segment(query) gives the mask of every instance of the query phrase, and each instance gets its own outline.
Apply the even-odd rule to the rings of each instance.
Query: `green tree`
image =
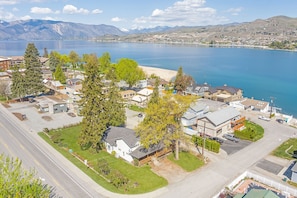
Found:
[[[41,180],[36,178],[36,172],[32,170],[28,171],[24,170],[21,166],[22,164],[20,160],[7,157],[3,153],[0,156],[0,197],[14,197],[18,198],[25,197],[51,197],[51,188],[42,184]]]
[[[82,89],[81,91],[82,95],[82,99],[80,100],[81,108],[81,115],[83,116],[82,125],[82,130],[79,137],[79,143],[84,150],[89,146],[93,149],[97,151],[100,149],[100,143],[103,134],[108,124],[108,113],[109,113],[106,109],[106,96],[103,89],[104,87],[103,78],[99,71],[99,65],[97,56],[93,54],[94,55],[90,55],[87,61],[85,69],[85,78],[82,84]]]
[[[121,58],[115,66],[117,75],[120,80],[122,80],[126,81],[129,85],[131,87],[136,84],[136,82],[140,80],[145,79],[145,74],[143,70],[142,69],[138,67],[138,63],[136,61],[129,59],[125,58]]]
[[[26,89],[26,93],[29,95],[36,95],[41,92],[44,91],[44,86],[42,81],[43,79],[42,78],[41,65],[39,57],[39,53],[34,44],[30,42],[27,46],[24,57],[25,65],[25,77]]]
[[[181,117],[186,110],[194,99],[191,96],[187,97],[183,97],[179,95],[174,96],[168,94],[161,98],[160,98],[158,103],[149,103],[145,111],[145,117],[143,121],[135,128],[136,132],[139,136],[142,144],[146,149],[153,145],[158,145],[162,144],[168,148],[173,147],[176,155],[175,154],[176,159],[179,159],[179,149],[178,145],[179,141],[183,138],[183,134],[182,126],[180,121]]]
[[[151,97],[149,101],[149,105],[151,103],[158,103],[159,101],[160,96],[159,95],[159,88],[160,80],[158,76],[157,78],[156,76],[155,81],[153,92]]]
[[[109,83],[107,95],[106,108],[108,112],[108,122],[107,127],[112,126],[122,126],[125,124],[126,118],[126,113],[123,99],[120,94],[120,90],[116,83],[116,76],[114,71],[115,69],[110,68],[106,76],[108,77]]]
[[[77,68],[78,62],[80,61],[80,57],[79,56],[75,51],[71,51],[69,54],[69,61],[71,62],[72,66],[74,69]]]
[[[111,66],[111,59],[110,54],[106,52],[107,53],[103,53],[103,55],[99,58],[100,70],[103,73],[107,74],[109,69],[110,69],[114,70],[112,71],[115,72],[113,67],[112,69]]]
[[[12,96],[15,97],[22,99],[26,94],[26,87],[25,78],[20,71],[20,67],[19,65],[15,65],[13,68],[12,79],[12,84],[11,88]]]
[[[49,56],[49,66],[51,71],[53,72],[55,71],[57,66],[60,64],[61,64],[60,57],[61,56],[58,52],[54,51],[51,51],[50,55]]]
[[[190,76],[184,74],[183,71],[182,67],[178,67],[180,68],[178,69],[174,84],[174,89],[178,92],[176,93],[180,93],[180,94],[184,91],[185,91],[187,87],[195,83],[194,79]]]
[[[57,67],[55,72],[54,73],[55,80],[57,80],[61,82],[63,84],[67,83],[66,82],[66,77],[63,71],[62,70],[60,63]]]

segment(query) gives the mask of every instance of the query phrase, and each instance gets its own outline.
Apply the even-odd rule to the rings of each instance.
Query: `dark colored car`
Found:
[[[212,140],[216,141],[221,144],[224,143],[224,140],[218,137],[209,137],[210,140]]]
[[[238,141],[239,143],[239,138],[235,137],[234,134],[225,134],[222,136],[226,139],[237,143]]]

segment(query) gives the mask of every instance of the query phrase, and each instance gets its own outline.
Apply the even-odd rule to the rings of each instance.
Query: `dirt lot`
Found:
[[[166,158],[163,158],[158,161],[151,164],[152,170],[157,174],[165,178],[170,183],[174,183],[180,181],[186,177],[189,173],[185,171],[180,167],[175,164]]]

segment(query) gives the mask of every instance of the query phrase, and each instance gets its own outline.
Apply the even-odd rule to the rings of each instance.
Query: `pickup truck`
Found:
[[[239,143],[239,138],[235,137],[234,134],[225,134],[222,136],[226,139],[237,143],[238,141]]]

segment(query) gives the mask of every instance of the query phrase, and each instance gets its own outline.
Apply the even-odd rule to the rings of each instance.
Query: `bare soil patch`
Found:
[[[22,121],[26,119],[26,115],[20,113],[14,112],[13,111],[13,115],[15,115],[18,119]]]
[[[11,106],[7,103],[2,103],[2,105],[6,108],[10,108]]]
[[[158,159],[160,160],[156,163],[152,163],[151,166],[153,171],[157,174],[165,178],[170,183],[174,183],[179,181],[185,178],[189,173],[184,170],[180,167],[172,162],[168,159],[166,158],[162,158],[164,159]]]
[[[54,120],[49,116],[42,116],[42,120],[43,119],[47,121],[49,121]]]

